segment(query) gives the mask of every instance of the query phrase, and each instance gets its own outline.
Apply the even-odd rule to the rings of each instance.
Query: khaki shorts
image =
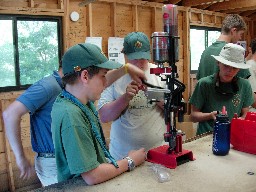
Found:
[[[46,157],[39,157],[38,154],[35,158],[35,169],[38,177],[43,186],[47,186],[52,184],[57,183],[57,172],[56,159],[51,157],[52,158]]]

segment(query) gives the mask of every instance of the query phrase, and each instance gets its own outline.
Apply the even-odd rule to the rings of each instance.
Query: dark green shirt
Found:
[[[219,70],[219,66],[218,68],[217,61],[210,55],[219,55],[219,54],[221,50],[227,43],[224,41],[217,41],[205,49],[201,56],[196,79],[198,80],[202,78],[213,74],[218,72]],[[250,77],[251,73],[250,75],[249,69],[240,69],[237,75],[239,77],[246,78],[246,79]]]
[[[205,77],[199,80],[191,97],[188,102],[204,113],[209,113],[213,111],[221,111],[222,107],[225,106],[230,120],[231,120],[236,112],[240,116],[242,108],[249,107],[254,101],[250,84],[248,81],[242,78],[238,78],[237,81],[238,88],[239,90],[235,93],[231,95],[222,95],[225,91],[231,94],[231,83],[226,83],[222,84],[222,91],[216,91],[216,75],[210,75],[212,76]],[[214,120],[208,120],[210,121],[199,122],[198,124],[197,135],[213,130]]]
[[[102,163],[107,163],[104,153],[100,145],[97,140],[94,136],[87,116],[83,112],[80,108],[67,99],[63,98],[59,95],[56,100],[53,106],[51,115],[52,117],[52,132],[55,149],[56,162],[57,166],[58,182],[64,181],[78,176],[82,173],[87,172],[98,167]],[[95,121],[99,121],[96,118]]]

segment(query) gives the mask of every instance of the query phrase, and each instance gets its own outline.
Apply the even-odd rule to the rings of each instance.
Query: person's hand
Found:
[[[127,86],[126,91],[125,95],[126,93],[126,98],[128,101],[132,100],[133,97],[138,93],[140,84],[134,81],[133,81]]]
[[[141,79],[146,80],[147,80],[145,75],[144,71],[139,68],[136,66],[132,64],[128,63],[126,64],[127,66],[127,71],[133,80],[140,84],[142,84],[142,83]]]
[[[249,48],[249,52],[245,59],[245,61],[251,60],[253,56],[251,49],[252,48]]]
[[[209,114],[211,115],[211,119],[216,120],[216,117],[218,113],[217,111],[213,111]]]
[[[131,150],[128,154],[129,157],[134,161],[135,165],[136,166],[137,166],[143,163],[143,161],[144,163],[147,157],[147,154],[144,148],[142,148],[138,150]]]
[[[159,108],[163,110],[164,110],[164,101],[160,101],[156,103]]]
[[[25,158],[20,158],[16,160],[17,165],[20,171],[20,178],[25,180],[31,178],[34,174],[35,176],[35,171],[34,166],[32,166],[28,160],[24,157]]]

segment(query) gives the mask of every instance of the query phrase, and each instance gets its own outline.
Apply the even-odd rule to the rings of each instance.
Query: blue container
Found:
[[[216,117],[216,121],[214,125],[213,136],[213,143],[212,148],[213,154],[217,155],[224,156],[228,154],[230,149],[230,122],[224,107],[223,106],[222,114],[218,114]]]

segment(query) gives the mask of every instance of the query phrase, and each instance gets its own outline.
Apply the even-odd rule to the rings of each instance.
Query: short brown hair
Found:
[[[222,33],[227,34],[230,32],[232,28],[236,28],[239,32],[241,30],[246,30],[247,28],[246,24],[242,17],[240,15],[236,14],[230,14],[226,16],[222,23],[222,27],[221,31]]]
[[[81,75],[81,73],[83,70],[87,70],[89,75],[89,78],[92,78],[94,75],[99,73],[100,69],[100,68],[95,66],[92,66],[85,68],[80,71],[67,75],[62,77],[62,81],[65,87],[66,84],[72,84],[70,85],[74,84]]]

